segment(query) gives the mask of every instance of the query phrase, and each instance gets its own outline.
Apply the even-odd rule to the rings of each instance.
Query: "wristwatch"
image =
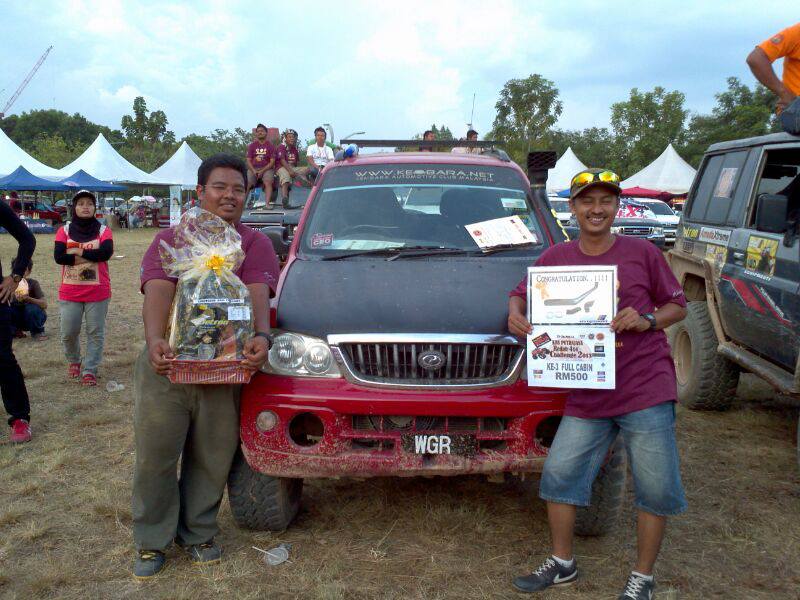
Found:
[[[12,278],[15,283],[19,284],[20,282],[23,278],[21,275],[17,274],[12,274]]]
[[[657,322],[655,316],[651,313],[646,313],[641,315],[641,317],[648,321],[650,325],[649,330],[655,330],[657,326]]]

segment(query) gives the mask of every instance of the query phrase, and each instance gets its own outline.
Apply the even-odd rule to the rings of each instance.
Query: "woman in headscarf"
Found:
[[[54,257],[56,262],[62,266],[61,284],[59,290],[62,341],[68,364],[68,377],[74,379],[81,378],[81,383],[86,386],[95,386],[98,367],[101,361],[104,342],[105,322],[111,291],[108,262],[113,254],[113,243],[111,230],[95,218],[96,208],[96,196],[89,191],[81,190],[74,195],[72,201],[72,220],[58,230],[55,240]],[[87,345],[84,358],[81,362],[80,333],[85,318]]]

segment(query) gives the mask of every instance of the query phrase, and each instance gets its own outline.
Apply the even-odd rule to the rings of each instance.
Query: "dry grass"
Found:
[[[118,232],[116,254],[126,255],[111,265],[114,294],[108,320],[106,357],[97,389],[84,389],[65,379],[65,366],[58,339],[57,274],[51,256],[52,236],[39,236],[35,272],[51,301],[48,341],[36,345],[28,339],[15,341],[15,350],[25,372],[33,408],[34,442],[22,446],[0,445],[0,598],[201,598],[206,597],[360,599],[515,598],[508,581],[547,553],[547,533],[543,503],[517,489],[476,478],[307,482],[303,509],[295,525],[282,534],[246,532],[235,527],[226,503],[220,515],[226,558],[220,565],[199,570],[173,550],[165,573],[151,583],[139,584],[130,577],[132,558],[130,487],[133,460],[131,376],[133,360],[142,343],[137,267],[154,231]],[[757,400],[772,397],[770,390],[748,378],[740,388],[741,399],[731,411],[722,414],[679,411],[679,438],[690,511],[672,521],[658,567],[661,598],[800,598],[800,485],[793,443],[795,412],[777,407],[764,408]],[[549,598],[613,598],[618,593],[635,554],[634,514],[629,509],[619,530],[603,538],[578,541],[577,552],[583,579],[569,590],[552,593]],[[270,569],[250,546],[269,547],[280,542],[292,543],[291,563]],[[7,268],[13,241],[0,235],[0,254]],[[125,391],[109,394],[104,388],[111,378],[126,385]]]

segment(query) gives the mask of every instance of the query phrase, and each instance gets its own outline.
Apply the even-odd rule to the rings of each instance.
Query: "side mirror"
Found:
[[[759,231],[774,233],[782,233],[786,231],[788,226],[787,220],[788,204],[788,199],[785,195],[769,194],[762,194],[757,197],[756,217],[755,221],[756,227]]]

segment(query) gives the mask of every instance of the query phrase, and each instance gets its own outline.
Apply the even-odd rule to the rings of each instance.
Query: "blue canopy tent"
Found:
[[[86,190],[94,192],[104,192],[123,191],[127,189],[127,186],[116,184],[98,179],[85,172],[81,169],[71,175],[59,181],[63,185],[76,190]]]
[[[35,176],[25,169],[24,167],[20,166],[12,173],[4,177],[0,178],[0,190],[17,191],[61,191],[59,192],[69,191],[70,188],[57,181],[53,181]]]

